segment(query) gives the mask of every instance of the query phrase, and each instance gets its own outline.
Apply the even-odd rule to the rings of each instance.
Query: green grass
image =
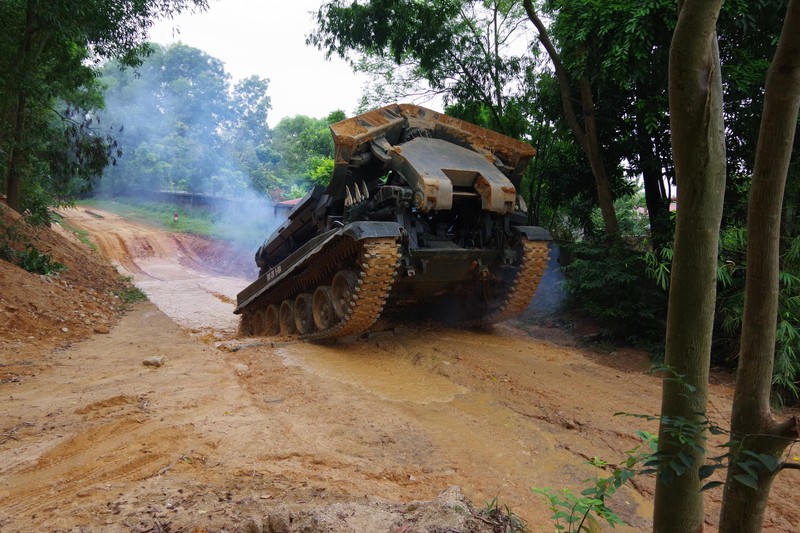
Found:
[[[123,290],[116,293],[119,297],[122,302],[129,305],[139,301],[145,301],[148,299],[145,293],[138,288],[134,286],[129,286]]]
[[[262,242],[266,236],[264,228],[248,228],[246,224],[232,224],[220,219],[217,214],[205,208],[184,206],[177,206],[171,203],[155,202],[127,198],[122,200],[89,199],[78,202],[79,206],[90,209],[94,208],[114,213],[125,218],[172,232],[187,233],[219,240],[224,240],[238,246],[251,246],[253,242]],[[173,215],[177,211],[179,216],[176,224],[173,219]]]
[[[88,231],[71,226],[65,219],[55,212],[51,212],[50,215],[51,219],[76,236],[80,242],[86,245],[96,253],[99,251],[95,243],[90,240]]]

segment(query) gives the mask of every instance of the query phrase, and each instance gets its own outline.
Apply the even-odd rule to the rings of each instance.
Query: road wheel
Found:
[[[294,305],[294,315],[296,328],[299,334],[307,334],[313,332],[315,324],[314,325],[312,306],[312,295],[308,293],[302,293],[296,297]]]
[[[265,321],[264,334],[270,336],[276,335],[280,333],[280,314],[278,306],[272,304],[267,307],[265,314]]]
[[[250,311],[244,310],[241,315],[240,319],[239,328],[239,336],[253,336],[253,324],[252,315]]]
[[[321,286],[316,289],[313,296],[312,305],[313,316],[314,322],[319,330],[325,330],[333,326],[337,318],[334,308],[330,286]]]
[[[293,335],[296,331],[294,312],[294,302],[289,300],[284,300],[281,304],[279,313],[280,329],[280,333],[283,335]]]
[[[251,327],[251,334],[255,336],[261,336],[265,334],[265,309],[257,309],[252,312]]]
[[[340,270],[334,277],[331,288],[332,302],[336,315],[340,318],[344,318],[349,310],[349,305],[358,283],[358,273],[352,270]]]

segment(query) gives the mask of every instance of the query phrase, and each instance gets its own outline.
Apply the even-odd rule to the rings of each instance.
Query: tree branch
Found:
[[[561,91],[562,101],[566,119],[570,128],[578,141],[588,154],[588,142],[585,131],[578,122],[571,96],[571,84],[569,76],[562,62],[559,54],[552,42],[545,26],[540,19],[534,9],[531,0],[524,0],[524,7],[529,18],[536,28],[539,33],[538,38],[549,55],[554,67]]]

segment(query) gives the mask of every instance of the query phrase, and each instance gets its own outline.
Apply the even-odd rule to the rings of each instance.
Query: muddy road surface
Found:
[[[249,282],[244,262],[200,239],[167,234],[106,213],[66,210],[70,224],[88,230],[101,251],[149,295],[150,302],[139,304],[109,333],[60,351],[43,354],[30,375],[2,386],[4,411],[0,423],[0,531],[54,530],[165,531],[461,531],[449,515],[469,513],[460,493],[480,509],[493,500],[527,521],[531,531],[553,531],[549,509],[531,487],[570,488],[577,492],[588,486],[584,479],[609,473],[585,464],[595,456],[618,464],[639,442],[636,430],[656,431],[655,424],[614,412],[656,414],[660,401],[660,379],[647,373],[647,355],[630,350],[600,352],[581,347],[566,332],[522,322],[505,323],[486,331],[464,331],[428,324],[399,327],[354,340],[321,345],[282,339],[235,339],[234,295]],[[609,502],[625,523],[615,531],[651,530],[653,480],[637,477]],[[800,529],[800,471],[781,474],[773,489],[765,530],[787,532]],[[712,386],[713,416],[724,426],[731,399],[730,377],[715,373]],[[706,492],[708,530],[715,531],[721,491]],[[163,366],[145,366],[144,360],[163,356]]]

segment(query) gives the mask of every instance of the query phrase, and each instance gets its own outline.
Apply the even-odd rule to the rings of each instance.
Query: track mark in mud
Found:
[[[174,469],[202,467],[204,444],[190,438],[179,429],[125,415],[120,419],[95,426],[73,436],[51,448],[32,463],[21,465],[15,474],[18,483],[13,491],[0,489],[0,506],[12,515],[29,516],[49,513],[51,509],[67,510],[76,503],[76,498],[85,498],[95,492],[110,490],[111,486],[145,480]],[[75,412],[93,414],[118,407],[131,407],[140,411],[141,399],[134,396],[117,396],[88,405]]]
[[[146,398],[142,396],[137,397],[128,395],[120,395],[92,403],[76,410],[75,413],[81,415],[90,415],[89,418],[97,418],[115,416],[120,416],[134,412],[142,412],[146,411],[148,403]]]

